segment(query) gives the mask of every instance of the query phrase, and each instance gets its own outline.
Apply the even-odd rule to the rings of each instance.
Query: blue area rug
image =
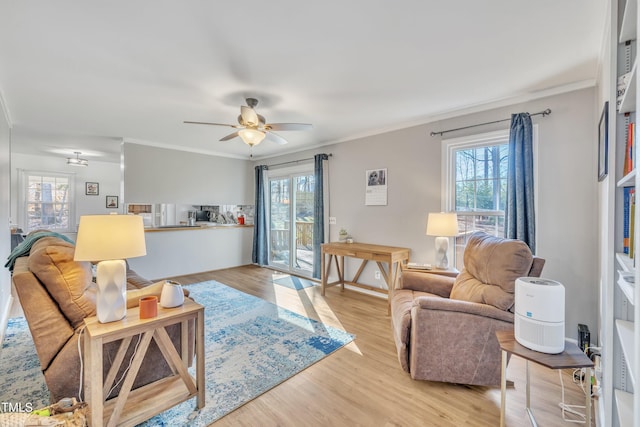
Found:
[[[273,280],[273,283],[290,288],[297,290],[300,290],[305,288],[315,286],[314,282],[310,280],[301,278],[294,276],[288,276]]]
[[[214,281],[209,281],[187,286],[194,300],[205,306],[205,334],[206,406],[198,412],[193,398],[145,422],[142,426],[206,426],[320,360],[353,340],[353,335],[292,312]],[[11,319],[0,354],[2,362],[0,369],[0,402],[32,402],[35,408],[48,405],[48,394],[25,319]]]

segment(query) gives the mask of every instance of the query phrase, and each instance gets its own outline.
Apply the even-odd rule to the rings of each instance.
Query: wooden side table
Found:
[[[128,310],[125,318],[119,321],[107,323],[99,323],[96,317],[85,318],[86,332],[84,344],[85,399],[89,402],[91,426],[133,426],[196,395],[199,410],[205,405],[204,344],[204,307],[189,299],[185,299],[185,303],[180,307],[165,309],[159,306],[157,317],[149,319],[139,319],[139,308],[135,307]],[[174,374],[134,390],[131,389],[149,345],[153,338]],[[112,387],[129,345],[134,337],[141,333],[141,339],[130,368],[123,381],[119,395],[106,401],[104,396]],[[195,333],[196,379],[187,372],[188,356],[188,322],[195,319]],[[103,379],[103,344],[121,339],[122,341],[106,379]],[[181,323],[182,355],[179,355],[164,327],[177,323]]]
[[[358,283],[359,278],[368,261],[375,261],[388,288],[388,309],[390,313],[390,303],[399,275],[401,264],[408,262],[410,249],[405,248],[363,243],[354,243],[332,242],[321,245],[321,292],[324,297],[326,288],[340,284],[343,290],[345,283],[362,288],[375,291],[380,291],[380,289]],[[351,281],[345,280],[344,259],[346,257],[361,259],[362,263]],[[329,283],[328,282],[332,259],[334,259],[339,280]],[[384,264],[388,264],[386,270]]]
[[[550,369],[573,369],[586,368],[586,378],[591,379],[591,369],[594,365],[587,355],[579,349],[577,345],[569,341],[565,341],[565,349],[562,353],[556,354],[547,354],[528,349],[520,344],[515,339],[514,332],[510,330],[508,331],[497,331],[496,334],[502,353],[501,384],[501,400],[500,427],[505,427],[506,380],[507,356],[511,354],[519,356],[525,359],[526,363],[526,410],[531,422],[533,426],[537,426],[536,422],[530,407],[530,384],[529,361],[542,365]],[[586,419],[586,425],[591,427],[591,396],[588,392],[585,397]]]

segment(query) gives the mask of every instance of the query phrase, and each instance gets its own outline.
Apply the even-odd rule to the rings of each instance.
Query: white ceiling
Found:
[[[241,158],[249,157],[250,149],[238,139],[223,143],[217,140],[234,130],[230,128],[182,124],[184,120],[234,123],[247,96],[259,98],[256,110],[270,122],[312,122],[314,130],[280,132],[290,143],[282,146],[267,140],[253,149],[254,159],[342,141],[426,122],[486,104],[594,84],[602,42],[607,2],[600,0],[470,0],[448,1],[424,0],[348,0],[299,1],[289,0],[221,2],[201,0],[156,0],[66,1],[0,0],[0,90],[12,124],[12,150],[27,153],[46,152],[65,157],[78,150],[91,160],[119,161],[119,141],[125,140]]]

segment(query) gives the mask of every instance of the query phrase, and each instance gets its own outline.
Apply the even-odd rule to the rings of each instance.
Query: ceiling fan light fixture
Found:
[[[75,152],[73,153],[77,155],[76,156],[75,158],[71,157],[67,158],[67,165],[80,166],[88,166],[88,160],[86,159],[79,158],[80,153],[82,152]]]
[[[257,145],[264,140],[267,135],[263,132],[256,129],[249,128],[243,129],[238,131],[238,134],[245,143],[251,147]]]

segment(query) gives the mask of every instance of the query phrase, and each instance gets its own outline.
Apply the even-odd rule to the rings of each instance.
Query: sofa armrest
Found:
[[[139,289],[131,290],[127,290],[127,309],[138,306],[140,298],[148,296],[157,296],[159,302],[161,295],[162,291],[165,281],[164,280],[148,285]],[[189,297],[190,292],[186,288],[182,288],[185,298]]]
[[[133,270],[128,267],[126,272],[127,282],[127,288],[130,289],[134,288],[139,289],[147,287],[153,283],[145,278],[141,276]]]
[[[51,298],[47,291],[34,274],[29,271],[27,256],[16,259],[12,280],[34,341],[42,370],[46,370],[52,361],[73,335],[74,331],[68,320],[61,311],[59,307]]]
[[[159,302],[164,282],[165,281],[161,281],[138,289],[132,290],[127,290],[126,297],[127,295],[127,309],[139,306],[139,298],[150,296],[157,296]]]
[[[416,297],[411,314],[409,367],[412,378],[464,384],[497,386],[500,382],[501,351],[494,332],[502,330],[513,330],[513,315],[508,312],[502,312],[494,307],[476,303],[425,296]]]
[[[514,319],[514,315],[510,312],[501,310],[491,305],[451,299],[445,298],[440,298],[425,296],[419,296],[414,301],[414,307],[418,307],[424,309],[446,311],[465,313],[513,323]]]
[[[455,278],[443,275],[425,272],[403,271],[401,278],[398,285],[400,289],[407,289],[435,294],[444,298],[448,298],[451,292]]]

